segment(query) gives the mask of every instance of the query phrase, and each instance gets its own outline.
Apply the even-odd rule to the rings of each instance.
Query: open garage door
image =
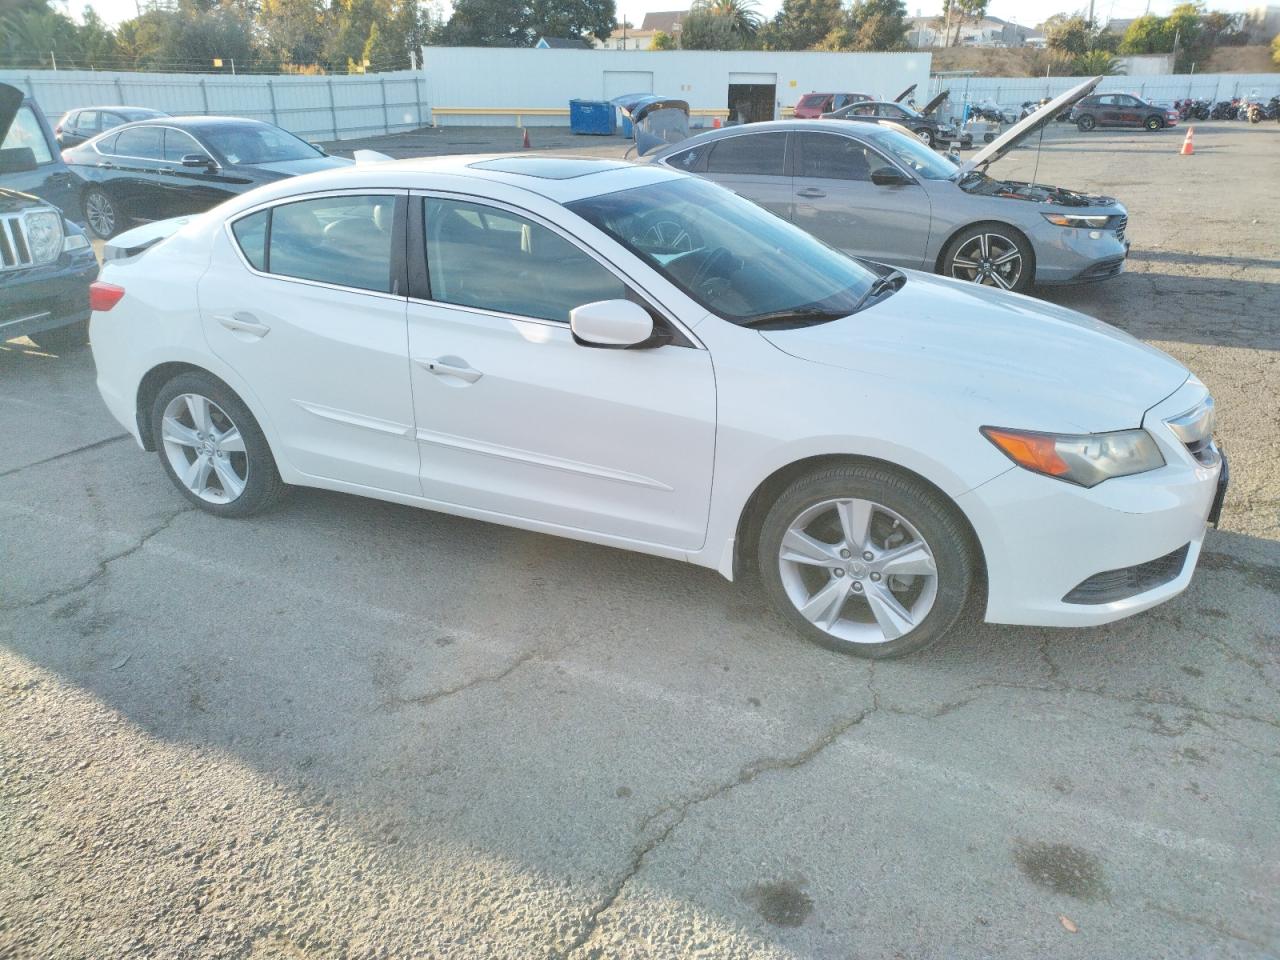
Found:
[[[603,75],[604,90],[603,99],[611,100],[622,95],[634,93],[653,93],[653,73],[649,71],[614,71],[604,70]]]
[[[776,115],[776,74],[748,73],[730,73],[729,80],[727,105],[731,122],[747,123],[774,120]]]

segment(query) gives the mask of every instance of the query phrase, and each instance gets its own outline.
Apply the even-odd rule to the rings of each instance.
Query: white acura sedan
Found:
[[[1014,294],[850,259],[724,188],[660,166],[528,156],[378,162],[291,179],[250,192],[192,220],[120,236],[94,290],[91,339],[104,401],[192,503],[218,516],[243,517],[273,505],[291,484],[343,491],[696,563],[733,579],[753,567],[776,608],[809,639],[871,658],[900,655],[936,641],[970,609],[990,622],[1066,626],[1102,624],[1166,601],[1187,587],[1225,489],[1225,466],[1213,442],[1213,404],[1204,386],[1172,358],[1088,317]]]

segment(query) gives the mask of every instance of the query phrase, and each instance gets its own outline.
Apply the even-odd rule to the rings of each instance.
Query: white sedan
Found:
[[[1102,624],[1164,602],[1187,587],[1225,486],[1225,466],[1213,442],[1213,405],[1205,387],[1170,357],[1088,317],[1014,294],[852,260],[720,186],[659,166],[528,156],[379,162],[290,179],[250,192],[192,220],[121,235],[94,289],[91,336],[102,395],[114,416],[159,460],[185,498],[216,516],[244,517],[274,504],[290,485],[337,490],[696,563],[735,579],[753,566],[775,607],[811,640],[872,658],[900,655],[937,640],[969,610],[991,622],[1065,626]]]

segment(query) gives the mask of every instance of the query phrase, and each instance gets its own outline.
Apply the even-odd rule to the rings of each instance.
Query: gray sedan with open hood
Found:
[[[963,163],[935,153],[910,134],[887,124],[825,120],[764,123],[719,129],[654,152],[652,161],[711,179],[758,203],[848,254],[897,266],[919,269],[1023,293],[1035,286],[1103,280],[1121,273],[1127,253],[1127,210],[1115,199],[1047,185],[994,178],[987,173],[989,165],[1094,89],[1101,77],[1086,81],[1023,120]]]

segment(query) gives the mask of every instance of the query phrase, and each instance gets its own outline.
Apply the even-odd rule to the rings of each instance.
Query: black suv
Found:
[[[1151,103],[1129,94],[1095,94],[1078,101],[1068,118],[1077,124],[1079,131],[1087,132],[1101,126],[1121,126],[1142,127],[1153,131],[1177,124],[1179,119],[1177,111]]]
[[[72,210],[78,207],[77,181],[67,172],[53,146],[52,132],[37,107],[16,88],[0,82],[0,341],[25,335],[44,348],[61,352],[84,342],[89,311],[89,287],[98,275],[98,263],[88,238],[80,227],[68,220],[55,202],[66,196]],[[63,185],[59,173],[72,181]]]
[[[170,115],[148,108],[121,106],[79,108],[66,112],[55,126],[54,130],[58,143],[65,148],[79,145],[101,133],[127,123],[147,119],[163,118]]]

